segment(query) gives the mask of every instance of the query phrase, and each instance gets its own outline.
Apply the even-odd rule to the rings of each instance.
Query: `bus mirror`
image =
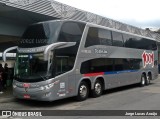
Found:
[[[75,42],[56,42],[58,43],[54,43],[50,45],[48,45],[44,51],[44,61],[47,61],[49,56],[49,52],[52,50],[62,48],[73,46],[77,43]]]
[[[14,50],[18,48],[18,46],[13,46],[15,47],[11,47],[7,49],[3,52],[2,56],[4,63],[6,60],[6,53],[10,51]]]
[[[76,45],[76,42],[65,42],[68,44],[55,48],[58,49],[68,47]]]

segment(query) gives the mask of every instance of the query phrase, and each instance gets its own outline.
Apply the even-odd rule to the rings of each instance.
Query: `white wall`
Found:
[[[3,66],[4,68],[4,64],[7,63],[9,68],[13,68],[15,63],[15,60],[8,60],[5,62],[2,61],[4,60],[0,60],[0,62]],[[6,56],[9,57],[15,58],[16,57],[16,53],[7,53]],[[0,53],[0,57],[2,57],[2,53]]]
[[[8,60],[5,62],[4,63],[1,59],[0,62],[4,68],[4,64],[7,63],[8,64],[8,68],[14,68],[15,60]]]

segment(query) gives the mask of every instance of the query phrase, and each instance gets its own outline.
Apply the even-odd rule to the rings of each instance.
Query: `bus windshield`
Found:
[[[24,48],[38,47],[43,46],[56,42],[57,36],[57,32],[59,31],[61,24],[61,22],[49,22],[45,23],[35,24],[28,27],[21,38],[19,43],[19,47]]]
[[[17,61],[15,73],[15,79],[19,80],[17,81],[23,81],[21,82],[25,81],[29,82],[40,81],[47,80],[47,78],[49,75],[48,70],[47,72],[48,66],[48,61],[44,61],[43,58],[43,53],[35,53],[33,54],[18,54],[17,59]]]

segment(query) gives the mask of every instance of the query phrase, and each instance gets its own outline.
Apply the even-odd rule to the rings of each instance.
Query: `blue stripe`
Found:
[[[121,71],[114,71],[108,72],[104,72],[104,75],[111,74],[117,74],[124,73],[137,72],[139,70],[125,70]]]

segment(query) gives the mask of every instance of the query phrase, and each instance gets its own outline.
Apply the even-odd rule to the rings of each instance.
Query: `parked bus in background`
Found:
[[[158,74],[158,55],[156,41],[153,39],[105,27],[86,22],[67,20],[55,20],[51,21],[42,22],[29,26],[24,33],[18,46],[13,47],[6,49],[3,53],[3,60],[6,61],[6,53],[12,50],[17,50],[16,61],[14,73],[13,89],[13,93],[16,98],[47,101],[52,101],[64,98],[76,96],[78,100],[85,100],[90,93],[93,97],[98,97],[102,94],[103,90],[109,89],[132,84],[138,83],[142,86],[148,85],[152,80],[157,78]]]

